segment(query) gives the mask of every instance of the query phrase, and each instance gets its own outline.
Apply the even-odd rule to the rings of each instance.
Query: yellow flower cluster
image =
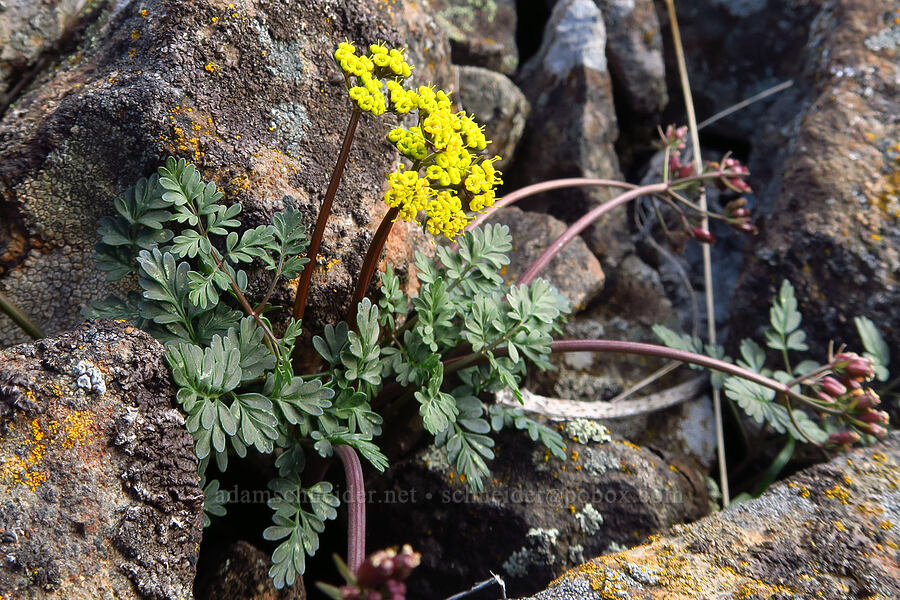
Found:
[[[420,212],[425,214],[424,226],[433,235],[443,234],[451,240],[462,231],[471,219],[467,212],[480,212],[494,204],[496,187],[502,185],[501,173],[492,166],[500,157],[486,158],[483,153],[488,144],[481,126],[463,112],[453,112],[453,104],[448,94],[431,86],[421,86],[414,90],[404,88],[401,82],[411,74],[412,67],[405,61],[402,50],[388,49],[382,44],[369,45],[370,56],[357,55],[353,43],[341,43],[334,55],[347,80],[350,97],[360,109],[377,116],[389,110],[399,115],[418,111],[418,124],[409,128],[398,127],[391,130],[387,138],[412,164],[411,170],[402,165],[387,176],[389,187],[385,194],[385,203],[398,210],[398,219],[419,223]]]
[[[391,97],[391,102],[396,106],[404,106],[405,97],[402,88],[397,80],[410,76],[412,67],[405,61],[402,50],[388,49],[382,44],[369,45],[370,55],[357,55],[355,46],[349,42],[342,42],[334,53],[334,58],[345,75],[350,97],[360,110],[379,116],[387,110],[387,100],[383,91],[384,85],[382,78],[388,78],[387,87]]]

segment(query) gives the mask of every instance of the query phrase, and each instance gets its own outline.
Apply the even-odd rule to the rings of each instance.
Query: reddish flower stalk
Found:
[[[293,317],[298,320],[302,319],[306,306],[312,276],[323,237],[325,228],[332,206],[349,154],[352,142],[361,113],[360,109],[354,108],[344,136],[341,149],[319,212],[316,223],[307,253],[308,262],[301,274],[293,310]],[[294,353],[295,359],[299,348],[299,344]]]
[[[626,192],[596,207],[581,217],[553,242],[531,265],[516,282],[520,285],[527,284],[534,280],[538,275],[567,244],[597,219],[615,208],[641,196],[665,193],[674,188],[693,182],[720,178],[736,175],[727,171],[717,170],[711,172],[666,182],[633,188]]]
[[[347,564],[351,572],[356,573],[365,558],[365,541],[366,521],[364,480],[360,461],[354,449],[346,445],[335,445],[335,452],[341,460],[345,472],[348,500],[348,539]]]
[[[487,208],[481,213],[465,228],[470,229],[479,225],[492,216],[492,214],[501,208],[512,204],[520,200],[540,193],[557,189],[576,187],[618,187],[628,189],[636,189],[637,185],[616,180],[587,178],[566,178],[542,182],[524,187],[514,191],[497,200],[492,207]]]
[[[362,301],[374,275],[380,256],[395,220],[399,212],[399,207],[392,207],[384,216],[370,244],[358,278],[356,287],[345,321],[355,328],[355,324],[358,303]]]

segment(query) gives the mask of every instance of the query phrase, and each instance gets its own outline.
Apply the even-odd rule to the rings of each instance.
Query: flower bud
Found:
[[[826,443],[838,446],[849,446],[859,441],[860,437],[858,433],[849,431],[844,431],[831,434]]]
[[[863,432],[874,436],[878,438],[882,438],[887,434],[887,430],[883,427],[877,424],[867,424],[859,428]]]
[[[862,388],[861,384],[857,381],[848,377],[842,376],[838,378],[840,382],[844,384],[848,389],[852,390],[856,390]]]
[[[835,356],[832,363],[835,372],[860,381],[868,381],[875,377],[874,367],[870,359],[861,357],[855,353],[841,353]]]
[[[881,400],[878,394],[874,390],[870,389],[866,389],[863,396],[861,397],[857,403],[857,407],[872,408],[881,404]]]
[[[736,210],[743,209],[748,204],[748,200],[744,197],[740,197],[736,199],[729,202],[725,207],[726,213],[731,214],[735,214]]]
[[[889,423],[889,416],[887,412],[883,411],[867,410],[859,414],[857,418],[864,423],[885,425]]]
[[[676,171],[676,177],[680,179],[681,178],[687,178],[693,176],[695,173],[693,166],[689,165],[681,165]]]
[[[389,580],[386,585],[388,593],[388,600],[405,600],[406,594],[406,585],[399,581],[393,580]]]
[[[409,575],[411,571],[419,565],[421,561],[421,555],[413,550],[408,544],[402,547],[400,552],[395,559],[395,572],[394,577],[400,580],[404,579]]]
[[[388,579],[393,575],[395,566],[394,561],[395,551],[390,549],[377,551],[364,560],[360,566],[356,574],[358,584],[362,587],[369,588],[377,588],[383,586]]]
[[[758,233],[758,229],[754,224],[747,222],[737,225],[736,229],[745,233],[755,234]]]
[[[836,398],[843,395],[847,392],[847,388],[835,378],[830,376],[825,376],[821,383],[822,391],[831,396]]]
[[[715,238],[713,234],[707,230],[702,228],[698,226],[699,227],[694,227],[691,231],[691,235],[696,239],[702,243],[711,244],[715,243]]]
[[[820,401],[826,404],[832,404],[835,402],[835,398],[829,395],[822,391],[816,391],[816,396]]]
[[[349,585],[345,585],[340,588],[340,593],[343,600],[359,600],[360,596],[360,591],[357,586]]]

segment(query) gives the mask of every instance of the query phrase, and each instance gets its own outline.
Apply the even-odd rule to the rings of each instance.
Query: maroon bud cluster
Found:
[[[668,125],[664,133],[659,129],[662,142],[665,147],[671,147],[677,149],[683,149],[686,147],[685,140],[689,131],[687,126],[676,127],[673,125]]]
[[[718,162],[707,162],[709,168],[728,171],[736,176],[730,177],[723,177],[717,180],[717,187],[721,190],[729,189],[738,193],[751,193],[753,189],[744,181],[745,176],[749,174],[749,169],[741,164],[738,160],[732,157],[728,157],[722,160],[721,166]]]
[[[875,374],[874,366],[871,360],[850,352],[840,352],[819,371],[831,371],[811,385],[811,390],[818,402],[820,407],[840,410],[841,418],[857,431],[845,431],[834,433],[830,436],[826,445],[837,450],[846,450],[860,439],[859,432],[880,438],[887,434],[885,426],[889,424],[889,414],[876,408],[882,403],[879,395],[872,389],[863,386],[864,382],[873,379]]]
[[[861,439],[858,433],[850,431],[844,431],[831,434],[826,443],[827,446],[845,451],[849,449],[853,444],[857,443]]]
[[[724,215],[728,224],[732,227],[742,232],[754,234],[758,233],[756,226],[751,222],[749,209],[746,208],[747,202],[747,198],[741,197],[728,203],[725,207]]]
[[[850,379],[859,382],[863,382],[873,380],[875,373],[874,367],[871,360],[861,357],[857,354],[852,352],[842,352],[835,356],[832,361],[832,369],[835,374],[844,376]]]
[[[680,152],[674,150],[669,157],[669,171],[673,178],[678,179],[690,177],[695,174],[695,168],[690,164],[686,164],[681,162]]]
[[[394,548],[377,551],[364,560],[356,572],[354,580],[339,588],[339,593],[342,600],[405,600],[406,594],[406,586],[404,581],[421,561],[421,555],[413,551],[409,545],[404,545],[399,552]]]

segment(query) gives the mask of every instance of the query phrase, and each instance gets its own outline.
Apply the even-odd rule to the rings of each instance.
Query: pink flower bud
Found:
[[[860,441],[860,436],[856,432],[846,431],[831,434],[828,439],[827,443],[839,446],[848,446]]]
[[[874,367],[872,363],[869,359],[861,357],[855,353],[841,353],[834,357],[832,364],[835,372],[860,381],[867,381],[874,378]]]
[[[695,173],[693,166],[689,165],[682,165],[677,169],[676,173],[676,177],[680,179],[681,178],[685,178],[693,176]]]
[[[821,383],[822,391],[835,398],[843,395],[847,392],[847,388],[835,378],[830,376],[825,376]]]
[[[340,593],[343,600],[359,600],[360,596],[360,591],[357,586],[345,585],[340,588]]]
[[[877,424],[867,424],[864,426],[860,427],[860,430],[866,433],[874,436],[878,438],[882,438],[887,434],[887,430],[883,427]]]
[[[408,544],[402,547],[400,552],[395,560],[396,565],[394,577],[401,580],[406,578],[414,568],[415,568],[421,563],[421,555],[413,550]]]
[[[858,410],[867,410],[873,408],[881,404],[881,400],[877,393],[870,389],[860,390],[854,390],[852,398],[855,399],[853,407]]]
[[[406,585],[399,581],[393,580],[389,580],[386,585],[389,597],[389,600],[405,600],[406,594]]]
[[[702,243],[711,244],[715,244],[715,238],[713,234],[707,230],[702,228],[698,226],[699,227],[694,227],[691,231],[691,235],[696,239]]]
[[[866,410],[860,414],[857,418],[864,423],[885,425],[889,423],[889,416],[887,412],[883,411]]]

